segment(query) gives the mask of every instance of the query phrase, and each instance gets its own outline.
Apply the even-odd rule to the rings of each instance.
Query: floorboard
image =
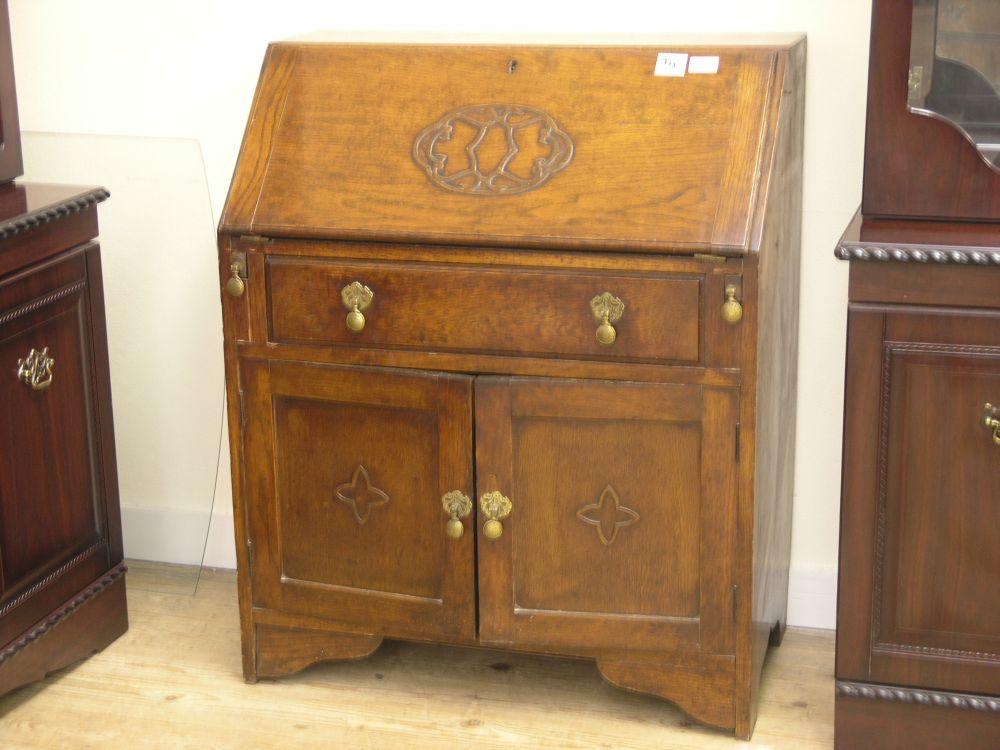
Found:
[[[671,705],[649,697],[626,693],[603,683],[592,663],[499,652],[388,642],[370,658],[360,662],[318,665],[290,678],[247,685],[241,680],[235,576],[232,571],[204,570],[193,595],[192,573],[159,564],[131,562],[127,580],[131,628],[125,636],[91,659],[0,699],[0,746],[6,750],[41,750],[87,748],[345,748],[422,750],[426,748],[611,748],[615,750],[737,748],[816,750],[833,747],[833,632],[791,629],[765,666],[758,723],[752,742],[739,742],[720,732],[694,724]]]

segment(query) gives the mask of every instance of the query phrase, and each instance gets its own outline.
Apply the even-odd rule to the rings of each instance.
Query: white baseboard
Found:
[[[206,543],[206,528],[207,512],[122,507],[126,558],[223,568],[236,568],[233,520],[230,514],[217,513],[213,516]],[[826,566],[808,565],[797,566],[793,564],[789,575],[788,626],[828,629],[836,628],[837,569],[835,565]]]
[[[827,629],[836,629],[837,579],[837,566],[798,565],[792,564],[789,577],[788,612],[788,626]]]
[[[235,568],[236,564],[233,520],[230,514],[216,513],[208,526],[208,512],[177,509],[152,509],[122,506],[122,517],[125,554],[126,558],[189,565],[205,565],[210,567]]]

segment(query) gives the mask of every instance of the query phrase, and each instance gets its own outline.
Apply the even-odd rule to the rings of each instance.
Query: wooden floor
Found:
[[[645,696],[629,694],[603,683],[592,663],[477,650],[390,643],[362,662],[319,665],[286,680],[248,685],[241,681],[235,575],[230,571],[205,571],[194,597],[189,574],[165,566],[131,562],[128,578],[131,630],[92,659],[0,699],[0,749],[255,748],[549,748],[678,749],[699,748],[784,748],[803,750],[832,747],[834,635],[827,631],[791,630],[765,666],[758,723],[751,743],[739,742],[721,732],[695,725],[669,704]]]

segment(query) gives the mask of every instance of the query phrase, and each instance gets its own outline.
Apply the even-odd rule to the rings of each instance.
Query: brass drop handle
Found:
[[[372,301],[374,294],[370,288],[355,280],[340,290],[344,307],[349,310],[346,320],[346,324],[349,330],[356,333],[360,332],[364,329],[366,321],[362,311],[368,308]]]
[[[992,432],[992,439],[995,445],[1000,446],[1000,409],[987,402],[984,406],[984,413],[983,422],[985,427]]]
[[[51,385],[53,378],[53,367],[55,363],[54,358],[48,356],[48,346],[39,351],[32,348],[26,358],[18,360],[17,365],[18,369],[17,374],[20,381],[34,390],[39,391],[46,389]]]
[[[244,293],[246,289],[246,284],[242,276],[242,265],[239,263],[232,263],[230,266],[231,275],[225,285],[225,291],[232,297],[241,297]]]
[[[737,298],[737,290],[736,286],[731,284],[725,286],[725,301],[722,307],[722,316],[725,322],[731,325],[735,325],[741,321],[743,316],[743,307],[741,303]]]
[[[448,537],[456,540],[462,537],[464,533],[464,525],[461,519],[467,517],[472,511],[472,501],[468,496],[459,491],[449,491],[442,496],[442,504],[445,511],[450,517],[446,524],[446,533]]]
[[[625,307],[623,301],[609,292],[605,292],[592,298],[590,302],[591,310],[595,321],[599,324],[596,330],[596,337],[599,344],[606,347],[613,345],[617,337],[617,332],[613,324],[618,323],[622,317]]]
[[[503,526],[501,521],[509,515],[512,509],[511,500],[498,491],[492,491],[481,495],[479,502],[481,511],[488,518],[483,527],[483,534],[490,540],[497,540],[503,534]]]

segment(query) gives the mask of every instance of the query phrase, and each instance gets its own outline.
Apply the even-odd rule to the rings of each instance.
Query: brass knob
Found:
[[[442,504],[445,511],[450,517],[446,524],[446,535],[453,539],[460,539],[464,533],[464,525],[461,520],[469,515],[472,509],[472,501],[468,496],[459,491],[449,491],[442,496]]]
[[[48,346],[39,351],[32,348],[26,358],[17,360],[17,376],[21,382],[36,391],[44,390],[51,385],[53,378],[53,369],[55,362],[54,358],[48,356]]]
[[[722,316],[725,322],[731,325],[735,325],[741,321],[743,316],[743,307],[740,301],[736,298],[737,290],[735,285],[727,285],[725,288],[725,301],[722,307]]]
[[[591,311],[595,321],[599,323],[596,332],[596,338],[599,344],[606,347],[613,345],[617,337],[617,332],[613,324],[619,322],[624,312],[624,304],[622,300],[609,292],[605,292],[592,298],[590,302]]]
[[[1000,411],[990,403],[984,404],[984,415],[983,422],[985,427],[992,432],[992,439],[995,445],[1000,446]]]
[[[509,515],[512,509],[511,500],[498,491],[492,491],[481,495],[480,500],[480,509],[488,519],[483,527],[483,534],[490,540],[497,540],[503,534],[503,526],[501,521]]]
[[[360,332],[364,329],[366,320],[361,311],[365,310],[371,303],[374,295],[372,289],[355,280],[341,290],[342,302],[349,311],[345,321],[349,330],[356,333]]]
[[[232,263],[230,266],[231,275],[225,285],[225,289],[226,293],[233,297],[239,297],[243,295],[246,288],[246,284],[242,277],[242,267],[240,263]]]

